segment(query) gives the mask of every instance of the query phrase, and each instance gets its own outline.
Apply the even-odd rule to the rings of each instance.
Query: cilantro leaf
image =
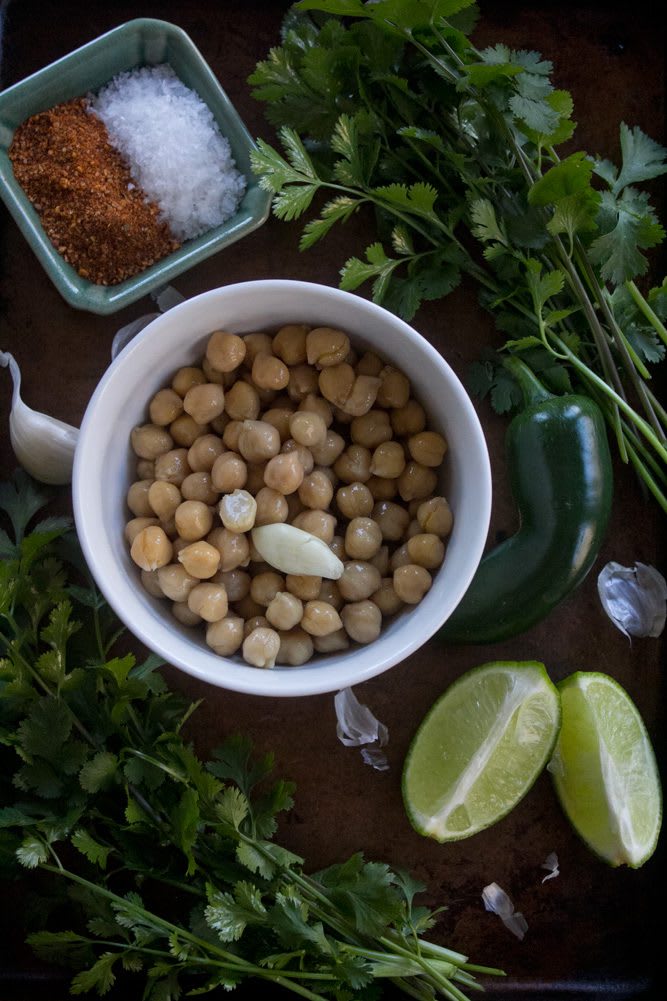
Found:
[[[623,121],[620,126],[620,140],[622,155],[622,166],[620,172],[613,182],[612,194],[617,197],[625,187],[655,178],[667,172],[667,150],[645,134],[639,127],[629,128]]]
[[[106,868],[108,856],[111,850],[110,846],[103,846],[87,831],[82,828],[78,828],[73,834],[71,838],[72,845],[79,851],[93,864],[98,866],[102,869]]]
[[[589,249],[589,255],[593,264],[600,266],[600,272],[603,280],[617,286],[646,272],[648,263],[641,251],[655,246],[663,240],[665,233],[649,203],[648,195],[627,186],[617,200],[611,192],[603,192],[598,217],[598,224],[602,233],[594,240]]]

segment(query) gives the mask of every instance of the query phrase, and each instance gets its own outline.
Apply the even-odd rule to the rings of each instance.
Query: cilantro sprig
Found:
[[[424,301],[443,298],[468,274],[480,285],[480,298],[508,338],[500,350],[518,354],[529,365],[537,347],[548,354],[560,380],[593,397],[600,405],[617,442],[621,458],[633,466],[648,489],[667,512],[667,412],[652,388],[651,367],[663,360],[667,341],[664,284],[643,294],[639,286],[649,270],[648,253],[664,240],[665,232],[643,185],[667,172],[666,150],[637,128],[620,123],[620,166],[578,150],[562,158],[556,149],[572,138],[575,129],[572,96],[554,85],[552,63],[535,51],[514,51],[501,44],[478,50],[468,36],[478,12],[471,0],[302,0],[287,15],[280,46],[271,50],[249,78],[255,98],[267,102],[267,117],[277,129],[284,155],[261,139],[251,161],[262,185],[274,193],[274,214],[288,220],[311,213],[315,194],[331,196],[306,220],[300,246],[307,249],[357,212],[369,213],[376,232],[363,254],[349,258],[341,268],[340,287],[353,291],[370,282],[373,299],[410,320]],[[482,363],[496,389],[491,400],[505,411],[518,397],[499,367],[488,356]]]
[[[145,1001],[159,1001],[236,987],[248,981],[276,985],[311,1001],[377,998],[385,979],[420,1001],[430,1001],[437,996],[464,1001],[466,989],[478,987],[474,974],[501,971],[469,965],[465,956],[424,939],[439,914],[414,901],[424,887],[408,875],[358,855],[311,874],[304,860],[275,841],[280,815],[292,807],[293,784],[272,778],[274,758],[255,756],[247,739],[233,736],[206,761],[200,759],[182,731],[195,707],[170,691],[155,669],[161,662],[152,656],[139,663],[134,654],[119,649],[119,625],[87,575],[67,519],[46,518],[29,528],[47,498],[19,471],[11,483],[0,484],[0,512],[7,514],[7,527],[0,530],[0,860],[3,875],[27,880],[34,871],[67,889],[67,924],[30,934],[29,941],[40,957],[76,968],[70,992],[107,994],[122,973],[143,976]]]

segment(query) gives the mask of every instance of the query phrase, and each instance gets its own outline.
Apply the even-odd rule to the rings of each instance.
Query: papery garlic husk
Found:
[[[252,528],[252,541],[260,556],[275,569],[288,574],[314,576],[337,580],[342,576],[344,569],[342,562],[323,540],[308,532],[285,523],[274,523]]]
[[[513,903],[506,892],[497,884],[493,882],[484,887],[482,894],[482,899],[486,910],[499,916],[503,923],[518,939],[522,941],[528,928],[526,920],[522,913],[515,911]]]
[[[13,392],[9,423],[11,444],[18,462],[35,480],[50,485],[63,485],[71,482],[74,456],[79,434],[78,429],[57,419],[33,410],[24,403],[20,395],[21,375],[17,362],[10,353],[0,351],[0,366],[8,367],[13,381]]]

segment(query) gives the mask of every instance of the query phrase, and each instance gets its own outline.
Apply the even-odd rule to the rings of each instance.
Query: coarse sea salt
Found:
[[[235,214],[246,187],[246,180],[236,167],[228,140],[220,131],[211,111],[198,95],[181,81],[170,66],[162,64],[119,73],[95,95],[90,95],[90,110],[102,120],[108,132],[110,141],[126,160],[134,180],[150,200],[159,206],[162,219],[167,222],[174,236],[182,241],[196,237],[224,222]]]

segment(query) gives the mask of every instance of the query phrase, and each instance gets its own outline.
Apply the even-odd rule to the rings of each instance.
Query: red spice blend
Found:
[[[58,251],[82,277],[100,285],[113,285],[135,275],[179,247],[167,224],[159,220],[157,204],[146,202],[144,192],[134,184],[128,167],[109,141],[105,126],[96,116],[88,112],[86,98],[77,98],[32,116],[16,130],[9,152],[15,176],[40,216],[44,230]]]

